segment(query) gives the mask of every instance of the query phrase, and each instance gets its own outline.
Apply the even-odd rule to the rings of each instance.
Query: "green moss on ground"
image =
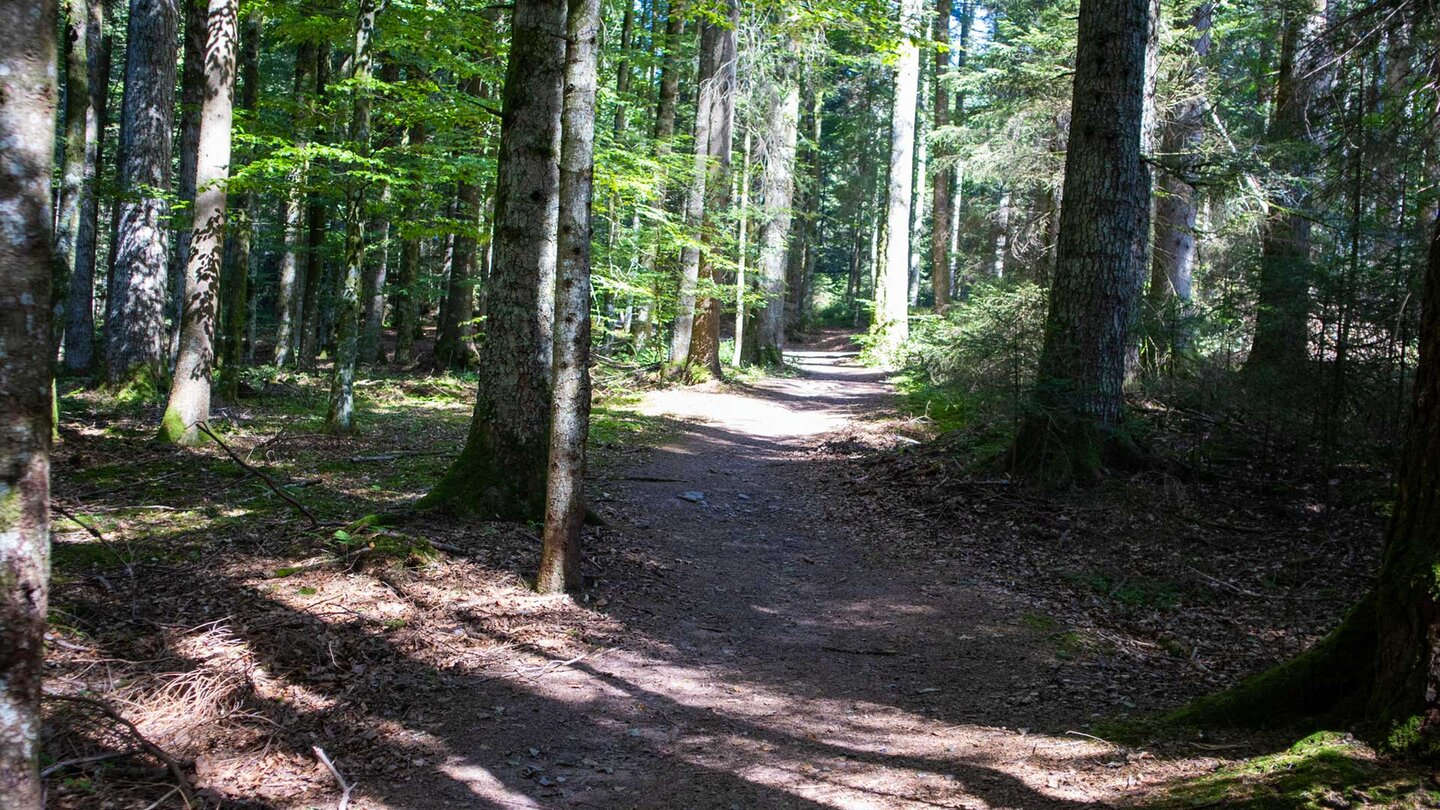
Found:
[[[1144,806],[1160,810],[1201,807],[1250,808],[1257,810],[1318,810],[1343,807],[1364,808],[1410,808],[1435,807],[1440,801],[1440,791],[1426,774],[1386,760],[1350,735],[1327,731],[1309,735],[1284,751],[1236,762],[1209,774],[1172,785],[1159,799]]]

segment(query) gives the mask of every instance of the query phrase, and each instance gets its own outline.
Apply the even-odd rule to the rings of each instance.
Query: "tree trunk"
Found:
[[[634,8],[634,0],[624,0],[625,3],[616,69],[616,100],[613,129],[617,139],[625,132],[627,121],[626,115],[627,105],[626,100],[630,91],[631,77],[630,53],[633,41],[635,21]]]
[[[304,287],[300,279],[300,257],[304,212],[302,189],[306,181],[307,161],[297,163],[288,174],[282,199],[283,246],[280,262],[276,307],[277,325],[275,365],[279,367],[290,365],[298,355],[300,330],[296,327],[302,316]],[[309,104],[316,68],[316,46],[309,42],[301,42],[296,49],[293,91],[297,106],[293,122],[296,149],[309,147],[309,134],[314,112]]]
[[[203,436],[195,426],[209,419],[210,389],[216,316],[216,283],[223,258],[228,171],[230,163],[233,114],[232,99],[235,78],[237,21],[235,0],[209,0],[207,14],[198,22],[205,33],[200,50],[204,67],[194,166],[197,191],[186,267],[179,347],[167,406],[160,428],[159,439],[183,445],[199,444]]]
[[[951,286],[949,228],[951,203],[950,186],[952,172],[945,167],[940,151],[937,146],[935,158],[936,167],[932,173],[931,282],[935,313],[944,314],[949,307]],[[932,131],[939,131],[949,125],[950,102],[949,93],[944,83],[950,65],[949,46],[950,36],[951,0],[936,0],[936,14],[934,37],[937,44],[934,56]]]
[[[886,240],[883,269],[878,283],[883,286],[882,301],[877,302],[875,329],[879,332],[878,349],[883,356],[893,358],[908,338],[908,295],[911,248],[910,232],[915,151],[915,132],[919,67],[919,53],[915,41],[921,29],[921,8],[918,0],[901,0],[900,23],[903,33],[896,60],[891,124],[887,190]]]
[[[707,24],[706,30],[714,40],[715,71],[710,82],[710,122],[708,128],[708,171],[700,230],[703,249],[699,250],[698,277],[707,280],[711,289],[721,281],[714,242],[731,202],[731,180],[732,148],[736,93],[737,39],[739,8],[737,0],[727,0],[728,22],[723,25]],[[691,371],[702,369],[712,378],[717,379],[722,375],[719,353],[719,335],[721,318],[720,301],[712,296],[705,296],[695,304],[693,329],[686,364]]]
[[[421,501],[421,506],[502,519],[535,519],[543,516],[550,426],[550,374],[556,255],[561,110],[564,78],[566,5],[564,0],[517,0],[513,10],[511,49],[504,90],[494,218],[493,267],[487,290],[487,326],[480,356],[477,402],[465,447],[442,481]]]
[[[464,177],[457,184],[455,209],[462,228],[455,234],[454,252],[447,284],[447,305],[438,324],[435,354],[437,363],[444,368],[459,370],[473,367],[477,359],[472,333],[472,324],[475,316],[474,305],[478,258],[478,232],[481,225],[481,189],[477,178]],[[463,92],[477,98],[481,96],[482,82],[478,76],[464,81]]]
[[[164,349],[169,205],[167,199],[170,183],[178,18],[177,0],[131,0],[128,26],[125,87],[120,136],[124,160],[120,167],[120,199],[106,332],[106,380],[110,387],[149,399],[156,397],[165,374]]]
[[[1214,4],[1205,0],[1194,11],[1189,23],[1193,36],[1192,45],[1195,56],[1187,80],[1194,90],[1169,111],[1159,141],[1161,173],[1155,205],[1154,240],[1148,300],[1152,310],[1160,314],[1167,327],[1165,336],[1171,351],[1183,352],[1190,344],[1188,322],[1196,248],[1195,230],[1197,206],[1193,174],[1204,137],[1203,125],[1206,102],[1200,92],[1205,76],[1203,65],[1209,53],[1211,19]]]
[[[393,306],[396,335],[396,346],[393,362],[399,366],[406,366],[413,362],[413,347],[419,320],[419,292],[417,288],[420,274],[421,240],[418,234],[406,234],[402,232],[403,237],[401,259],[394,285],[394,297]],[[411,127],[409,135],[410,147],[418,151],[423,149],[427,136],[424,122],[416,122]],[[411,201],[406,205],[404,220],[407,224],[419,219],[420,207],[419,201]]]
[[[389,183],[382,183],[377,198],[376,213],[371,222],[373,260],[367,263],[362,283],[363,316],[358,358],[360,364],[373,365],[384,360],[382,341],[386,299],[384,293],[389,261],[391,224],[389,214],[391,191]],[[400,64],[390,59],[381,59],[380,80],[387,87],[400,80]],[[381,149],[391,149],[399,143],[400,129],[390,129],[382,138]]]
[[[228,217],[227,230],[228,248],[220,279],[222,301],[220,322],[223,332],[220,342],[218,392],[225,401],[233,403],[238,400],[239,377],[244,365],[244,348],[248,322],[253,231],[252,211],[255,194],[248,189],[238,192]],[[241,86],[238,102],[239,109],[253,114],[258,102],[260,37],[264,21],[259,10],[251,10],[245,19],[241,33],[239,75]],[[244,150],[238,162],[243,165],[249,160],[248,150]]]
[[[6,144],[4,161],[0,161],[0,210],[5,211],[5,227],[0,229],[0,268],[4,268],[4,283],[0,285],[0,682],[0,803],[17,810],[40,810],[44,790],[39,772],[40,700],[44,669],[49,560],[49,444],[52,431],[50,299],[53,267],[51,177],[55,140],[56,7],[53,0],[11,0],[0,4],[0,143]]]
[[[307,240],[301,325],[299,365],[306,368],[314,368],[318,356],[321,339],[322,290],[325,273],[325,243],[328,208],[322,193],[312,187],[307,204],[306,219]],[[306,103],[306,111],[312,111],[324,105],[330,69],[329,45],[323,42],[316,45],[314,94]],[[323,142],[320,133],[314,133],[315,140]]]
[[[95,131],[89,86],[92,58],[89,53],[90,41],[87,32],[90,22],[89,0],[67,0],[65,11],[65,101],[58,189],[56,195],[55,262],[51,300],[53,308],[52,329],[60,330],[66,322],[64,308],[69,298],[68,291],[77,261],[76,251],[82,213],[82,201],[93,181],[94,158],[92,152]]]
[[[357,361],[361,311],[360,294],[366,251],[364,232],[366,201],[366,182],[352,176],[347,182],[344,270],[339,275],[336,350],[325,430],[333,434],[355,433],[353,387]],[[349,135],[350,147],[363,157],[369,155],[371,119],[370,99],[373,62],[372,48],[376,17],[376,0],[360,0],[351,72],[354,95]]]
[[[1299,180],[1282,186],[1263,225],[1254,337],[1245,369],[1271,375],[1292,376],[1308,367],[1309,318],[1311,277],[1311,221],[1307,212],[1310,202],[1309,183]],[[1317,125],[1333,83],[1330,57],[1319,34],[1325,24],[1326,0],[1308,0],[1286,6],[1274,108],[1265,140],[1294,156],[1278,168],[1281,174],[1301,178],[1311,173],[1320,156],[1322,129]]]
[[[181,209],[176,217],[177,227],[168,270],[170,297],[168,312],[171,321],[168,346],[168,355],[173,366],[179,353],[180,335],[187,292],[186,272],[195,216],[194,209],[197,185],[197,157],[199,148],[201,108],[204,100],[206,72],[203,62],[205,49],[207,0],[181,0],[183,13],[181,88],[179,139],[179,172],[177,191]]]
[[[770,88],[767,99],[765,144],[766,154],[762,179],[763,206],[759,233],[758,286],[764,300],[757,310],[755,327],[759,346],[759,360],[766,365],[780,365],[783,361],[786,297],[800,295],[800,289],[786,290],[786,258],[791,229],[795,158],[797,149],[800,94],[793,63],[780,66],[774,86]]]
[[[591,339],[590,300],[590,253],[597,56],[601,0],[569,0],[567,48],[559,187],[558,253],[555,294],[554,383],[545,522],[536,590],[545,593],[580,589],[580,531],[585,515],[584,489],[590,404],[589,354]]]
[[[68,283],[64,341],[65,367],[73,371],[88,369],[94,360],[94,275],[97,262],[99,200],[98,179],[100,175],[107,115],[108,90],[111,64],[111,40],[104,32],[104,3],[92,0],[87,5],[88,20],[86,25],[89,102],[87,106],[85,164],[71,275]]]
[[[1145,266],[1144,236],[1149,230],[1150,172],[1140,153],[1150,8],[1148,0],[1081,0],[1072,119],[1056,265],[1034,397],[1035,414],[1024,423],[1016,444],[1016,465],[1055,482],[1090,481],[1098,476],[1105,452],[1117,446],[1114,430],[1122,419],[1126,345],[1134,323]]]
[[[753,122],[747,119],[742,144],[742,169],[737,179],[740,197],[739,208],[739,225],[736,270],[736,307],[732,357],[732,365],[737,368],[758,363],[758,342],[753,335],[747,333],[745,328],[747,311],[746,296],[752,283],[747,277],[749,222],[749,194],[752,176],[752,162]]]
[[[674,136],[679,92],[681,42],[684,31],[684,9],[683,0],[669,0],[663,42],[663,52],[660,59],[661,69],[654,132],[656,140],[664,143]]]

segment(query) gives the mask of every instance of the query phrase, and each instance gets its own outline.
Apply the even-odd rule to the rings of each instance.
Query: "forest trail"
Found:
[[[629,524],[615,527],[654,560],[654,576],[597,604],[625,624],[620,644],[590,651],[584,658],[528,668],[529,677],[508,678],[509,695],[471,706],[458,694],[440,731],[452,753],[432,780],[421,774],[378,807],[904,808],[1018,808],[1114,806],[1132,785],[1160,778],[1155,760],[1132,761],[1119,749],[1065,731],[1074,725],[1036,731],[1039,716],[1051,723],[1080,722],[1087,707],[1039,705],[1031,690],[1056,677],[1054,651],[1025,622],[1016,599],[942,564],[915,569],[866,558],[865,547],[886,541],[823,497],[826,468],[809,453],[836,431],[882,430],[894,396],[882,373],[856,365],[853,352],[823,345],[787,355],[799,376],[768,378],[749,386],[708,386],[652,392],[641,408],[674,421],[674,437],[601,486],[603,500]]]

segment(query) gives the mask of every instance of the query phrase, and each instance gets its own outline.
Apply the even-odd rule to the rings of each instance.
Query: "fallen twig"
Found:
[[[879,648],[857,649],[840,647],[836,646],[822,645],[821,649],[827,651],[858,655],[889,656],[893,656],[901,654],[898,650]]]
[[[125,727],[146,752],[162,762],[177,781],[176,788],[181,794],[187,808],[198,806],[198,802],[189,785],[187,777],[177,761],[141,733],[137,726],[103,701],[79,696],[61,695],[46,692],[43,697],[49,699],[76,703],[93,708]]]
[[[350,798],[354,785],[348,784],[326,753],[318,746],[312,746],[313,751],[323,765],[327,768],[342,790],[342,794],[338,804],[338,810],[348,810]]]
[[[312,528],[319,528],[321,524],[317,517],[302,503],[284,491],[282,487],[262,471],[243,460],[233,451],[211,430],[206,422],[196,422],[196,428],[210,438],[234,461],[244,469],[259,478],[274,492],[304,515],[310,522]]]

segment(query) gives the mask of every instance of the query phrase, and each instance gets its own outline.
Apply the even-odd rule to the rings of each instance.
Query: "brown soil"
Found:
[[[369,420],[396,419],[350,441],[299,433],[265,438],[261,417],[233,408],[236,449],[290,483],[326,524],[319,532],[213,450],[183,453],[102,434],[94,417],[72,417],[58,463],[57,503],[105,517],[103,549],[72,524],[61,527],[50,693],[102,697],[178,760],[202,798],[220,806],[293,809],[335,805],[337,785],[314,751],[323,749],[354,788],[351,808],[1001,808],[1112,807],[1154,798],[1157,787],[1216,767],[1215,752],[1241,753],[1267,741],[1213,737],[1142,750],[1109,744],[1084,730],[1097,719],[1166,708],[1265,664],[1315,637],[1351,596],[1340,586],[1319,602],[1278,599],[1208,559],[1223,557],[1201,543],[1160,569],[1124,537],[1154,542],[1155,531],[1105,522],[1106,513],[1147,520],[1125,497],[1039,501],[985,479],[952,480],[950,468],[914,443],[925,430],[898,417],[883,374],[856,364],[847,336],[833,334],[788,356],[797,375],[648,392],[641,409],[669,426],[668,438],[648,450],[611,446],[599,453],[592,504],[606,524],[586,533],[588,592],[578,599],[534,596],[516,574],[533,568],[537,541],[525,527],[417,517],[396,528],[336,528],[362,514],[403,507],[433,479],[463,436],[467,410],[461,403],[415,417],[405,397],[437,383],[403,382],[388,403],[372,397]],[[81,704],[55,704],[51,704],[50,760],[113,755],[101,764],[70,765],[51,781],[54,807],[183,807],[158,760],[129,754],[134,740]],[[1210,601],[1167,603],[1169,592],[1085,592],[1087,580],[1059,576],[1086,561],[1103,573],[1130,565],[1153,582],[1198,565]],[[1374,551],[1325,542],[1305,565],[1360,584]],[[134,470],[103,488],[66,479],[102,467]],[[162,524],[168,508],[195,516],[190,524]],[[1262,548],[1234,552],[1267,571]],[[1208,517],[1227,527],[1236,517],[1209,504]]]

